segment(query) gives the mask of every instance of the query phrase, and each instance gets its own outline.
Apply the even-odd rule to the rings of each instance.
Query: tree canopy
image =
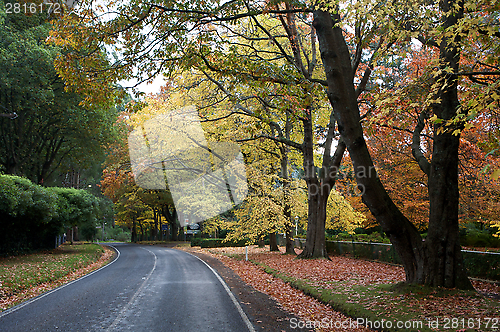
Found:
[[[67,87],[54,68],[54,62],[61,54],[61,48],[46,42],[51,26],[45,13],[28,16],[23,13],[6,13],[3,0],[0,15],[0,65],[3,69],[0,73],[0,107],[3,112],[16,114],[16,118],[0,117],[0,170],[10,174],[24,175],[37,183],[44,183],[58,171],[65,171],[70,164],[88,167],[103,151],[101,147],[112,139],[111,125],[114,120],[114,110],[104,107],[85,107],[81,105],[82,95],[66,91]]]
[[[408,282],[438,286],[471,288],[462,263],[459,240],[459,216],[462,210],[470,218],[475,218],[474,212],[460,201],[460,191],[487,186],[496,167],[498,88],[498,3],[494,1],[447,1],[380,2],[304,1],[232,1],[228,2],[206,1],[183,3],[157,1],[150,4],[136,1],[95,5],[92,1],[82,1],[78,10],[57,21],[51,39],[64,50],[57,63],[58,73],[80,92],[93,91],[86,99],[101,102],[109,90],[98,85],[104,81],[134,78],[148,80],[160,73],[172,79],[180,75],[198,74],[214,88],[203,109],[224,103],[228,106],[226,113],[205,113],[206,121],[217,121],[236,116],[249,129],[238,142],[270,140],[295,153],[296,169],[301,168],[308,192],[308,235],[303,257],[326,257],[325,238],[328,200],[335,185],[342,177],[342,160],[346,150],[358,187],[348,191],[351,196],[359,194],[373,217],[389,237],[404,265]],[[411,185],[396,184],[384,178],[392,171],[389,164],[397,161],[386,149],[411,152],[406,169],[414,180]],[[102,62],[98,51],[110,46],[116,53],[115,62]],[[472,166],[461,163],[460,153],[474,155],[485,160]],[[269,205],[262,218],[270,219],[279,208]],[[428,236],[424,241],[417,226],[427,224]],[[416,196],[423,204],[403,205]],[[102,15],[110,9],[114,15]],[[475,130],[477,142],[470,136]]]

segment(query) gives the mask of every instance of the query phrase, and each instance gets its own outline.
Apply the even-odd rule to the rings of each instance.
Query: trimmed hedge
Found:
[[[371,243],[340,241],[326,241],[326,249],[328,253],[339,255],[349,254],[357,258],[363,258],[382,261],[397,264],[402,264],[391,244]]]
[[[64,227],[79,226],[88,228],[95,227],[96,220],[99,216],[101,200],[85,191],[68,188],[43,187],[35,184],[25,178],[8,175],[0,175],[0,254],[15,254],[33,250],[53,248],[55,244],[55,237],[63,232]]]
[[[40,186],[37,186],[27,179],[15,176],[0,175],[0,253],[15,253],[54,246],[54,239],[62,225],[57,221],[58,211],[58,198],[56,194]]]
[[[346,242],[338,241],[326,241],[326,249],[329,254],[342,255],[348,254],[358,258],[387,262],[397,264],[401,264],[399,257],[391,245],[376,243]],[[500,254],[479,252],[463,250],[462,252],[465,266],[470,277],[482,278],[491,280],[500,281]]]
[[[468,251],[462,251],[465,266],[468,271],[469,276],[492,280],[500,281],[500,253],[495,254],[491,253],[478,252]]]
[[[216,238],[214,239],[200,239],[202,240],[200,243],[201,248],[206,248],[227,247],[241,247],[246,246],[246,240],[241,240],[237,242],[231,241],[225,242],[224,243],[225,239],[220,239]],[[194,246],[192,241],[191,247],[192,246]]]
[[[200,237],[193,237],[191,240],[191,247],[197,246],[201,246],[201,242],[205,240],[207,240]]]

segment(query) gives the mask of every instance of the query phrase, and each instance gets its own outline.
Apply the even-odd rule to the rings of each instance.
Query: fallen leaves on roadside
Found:
[[[39,279],[48,281],[37,283],[34,286],[28,282],[19,281],[10,274],[9,277],[10,283],[5,283],[5,276],[0,283],[0,312],[6,309],[58,287],[66,283],[77,279],[105,265],[113,255],[113,251],[107,247],[103,247],[104,252],[95,262],[85,265],[82,260],[81,264],[76,264],[77,268],[61,277],[55,276],[53,272],[47,270],[44,266],[43,262],[38,264],[34,263],[25,263],[20,266],[16,266],[17,271],[18,269],[28,271],[32,274],[36,274],[37,277],[44,277]],[[51,260],[56,260],[61,261],[65,259],[64,254],[57,257],[50,257]],[[9,273],[9,268],[3,273]]]
[[[340,256],[330,256],[330,260],[324,259],[297,259],[292,255],[285,255],[281,252],[269,252],[268,248],[259,248],[255,246],[248,246],[248,259],[263,264],[292,278],[303,280],[316,288],[344,295],[348,294],[348,303],[358,303],[368,310],[382,312],[388,317],[396,317],[410,313],[423,321],[428,321],[436,317],[464,317],[475,319],[498,316],[493,308],[486,303],[486,298],[479,296],[465,296],[461,294],[442,296],[429,295],[424,297],[417,294],[406,294],[395,296],[389,292],[376,290],[377,285],[395,284],[405,280],[404,268],[398,266]],[[329,322],[338,322],[350,319],[335,311],[330,307],[292,287],[287,283],[266,273],[263,268],[245,260],[245,247],[230,248],[190,249],[210,254],[217,258],[234,271],[246,282],[256,289],[273,297],[288,311],[294,314],[304,321]],[[497,284],[474,280],[473,285],[479,292],[498,298],[500,291]],[[317,329],[317,331],[334,331],[339,329],[331,328]],[[358,293],[359,287],[365,287],[367,294]],[[373,297],[374,292],[381,292]]]
[[[330,307],[294,288],[280,279],[272,277],[261,268],[250,262],[242,260],[233,259],[222,254],[237,254],[244,253],[241,248],[217,248],[221,250],[201,251],[207,253],[219,259],[225,265],[230,268],[238,274],[242,280],[253,287],[257,290],[274,298],[282,305],[285,310],[296,315],[305,325],[308,321],[317,326],[324,326],[315,329],[317,331],[337,331],[338,329],[326,327],[325,326],[333,326],[337,323],[346,323],[347,328],[341,330],[346,331],[367,331],[369,330],[361,326],[358,328],[350,328],[348,325],[350,318],[334,310]],[[251,247],[249,253],[263,252],[266,250],[255,247]],[[291,256],[282,256],[276,253],[271,255],[279,259],[287,257],[294,258]]]

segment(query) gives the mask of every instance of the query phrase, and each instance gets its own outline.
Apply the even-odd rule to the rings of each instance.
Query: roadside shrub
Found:
[[[369,234],[362,233],[356,234],[350,234],[343,232],[345,233],[340,233],[335,236],[331,237],[328,237],[328,240],[335,241],[353,241],[362,242],[385,243],[390,243],[389,239],[387,237],[383,237],[380,233],[376,232],[373,232]]]
[[[241,247],[246,246],[246,240],[241,240],[237,242],[231,241],[227,241],[226,243],[224,239],[216,238],[214,239],[203,239],[200,244],[201,248],[206,248],[227,247]]]
[[[490,227],[481,223],[475,222],[469,222],[460,227],[460,242],[462,246],[471,247],[481,247],[500,248],[500,238],[498,238],[493,235],[496,231],[495,227]]]
[[[28,251],[33,249],[46,248],[53,245],[55,237],[61,228],[61,224],[57,221],[58,200],[55,194],[43,187],[34,184],[27,179],[15,176],[7,175],[0,175],[0,228],[2,231],[0,234],[0,253],[7,253],[11,254]]]
[[[92,223],[95,227],[99,210],[99,202],[98,198],[89,193],[84,190],[69,188],[52,187],[47,189],[52,191],[62,198],[65,201],[60,201],[61,214],[65,225],[72,226],[82,225],[86,223]]]
[[[64,227],[75,226],[81,226],[82,236],[90,240],[95,232],[95,225],[100,213],[99,199],[84,190],[78,190],[70,188],[48,188],[34,184],[28,179],[16,176],[6,175],[0,175],[0,254],[15,254],[40,249],[54,248],[55,242],[55,237],[63,232]]]
[[[127,230],[127,231],[124,230],[120,228],[120,232],[113,237],[116,240],[122,242],[130,242],[131,240],[131,232]]]
[[[207,240],[200,237],[193,237],[191,240],[191,247],[197,246],[201,246],[201,242],[205,240]]]
[[[102,229],[97,231],[96,236],[96,238],[103,241],[112,239],[121,242],[129,242],[131,238],[131,231],[126,228],[124,228],[116,226],[115,227],[111,226],[106,226],[104,230],[104,239],[102,233]]]

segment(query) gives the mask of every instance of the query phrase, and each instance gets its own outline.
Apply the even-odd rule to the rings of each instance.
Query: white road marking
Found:
[[[204,261],[198,257],[189,253],[187,253],[195,257],[206,265],[215,275],[226,291],[237,309],[241,317],[247,326],[249,331],[252,332],[256,332],[256,331],[253,326],[248,317],[243,310],[239,303],[230,289],[225,282],[213,268],[208,264]]]
[[[152,269],[147,276],[142,278],[144,281],[129,301],[122,309],[119,314],[113,322],[106,330],[107,332],[111,331],[115,329],[117,324],[119,323],[131,305],[136,299],[142,291],[148,281],[155,270],[157,265],[157,256],[151,251],[145,248],[140,248],[146,250],[152,254],[154,255],[154,264]]]

